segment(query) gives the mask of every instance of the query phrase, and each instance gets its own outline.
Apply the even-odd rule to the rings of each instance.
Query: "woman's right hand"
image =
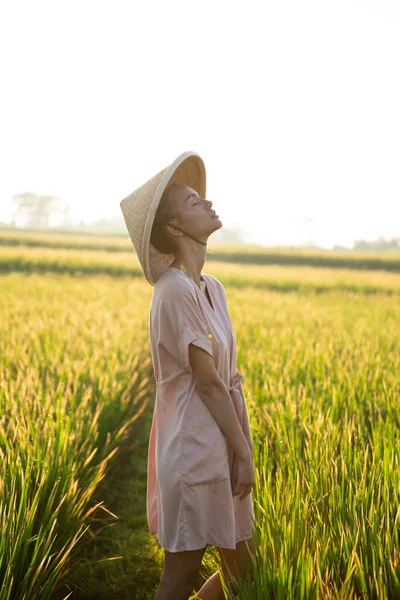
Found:
[[[242,500],[251,493],[254,482],[254,470],[253,457],[250,453],[247,458],[241,458],[237,455],[236,458],[237,463],[235,471],[236,479],[232,482],[233,486],[232,491],[232,495],[235,496],[241,494],[240,500]]]

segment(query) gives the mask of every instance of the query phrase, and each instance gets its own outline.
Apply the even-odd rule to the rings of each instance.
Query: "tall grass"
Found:
[[[400,530],[400,397],[400,338],[398,334],[400,306],[393,298],[375,298],[360,294],[312,296],[291,296],[272,293],[263,296],[252,291],[229,289],[227,293],[232,317],[237,332],[238,364],[244,375],[243,383],[255,441],[256,480],[253,494],[256,520],[255,539],[256,561],[250,581],[240,580],[237,587],[239,600],[290,599],[400,598],[399,534]]]
[[[400,597],[399,533],[400,497],[399,465],[400,389],[400,311],[397,274],[326,271],[295,271],[282,266],[274,274],[286,292],[289,281],[297,280],[298,287],[292,294],[260,287],[259,282],[273,281],[274,273],[271,266],[249,268],[224,264],[219,275],[217,262],[203,268],[225,282],[229,309],[237,338],[237,366],[244,375],[243,385],[253,432],[255,451],[256,481],[253,492],[256,521],[254,532],[255,560],[251,580],[238,580],[236,599],[245,600],[272,598],[345,600]],[[146,404],[152,376],[148,335],[148,314],[152,289],[143,279],[102,275],[102,256],[96,257],[100,267],[94,277],[71,277],[54,272],[45,276],[34,271],[1,275],[0,314],[0,487],[0,577],[4,578],[0,599],[49,599],[59,583],[68,579],[74,547],[80,543],[97,508],[91,498],[125,436]],[[210,574],[218,559],[215,548],[210,547],[203,569]],[[67,261],[58,252],[45,260]],[[79,256],[83,267],[90,258],[86,251]],[[318,294],[322,280],[325,294]]]
[[[94,491],[104,476],[108,465],[147,406],[151,367],[148,353],[134,343],[136,326],[143,330],[142,317],[144,305],[139,297],[135,301],[138,309],[124,315],[118,313],[121,290],[109,294],[106,302],[99,294],[98,281],[92,285],[34,276],[22,278],[12,275],[1,280],[0,441],[0,599],[49,599],[68,573],[72,550],[89,527],[91,515],[98,509],[108,510],[101,501],[95,506],[91,501]]]

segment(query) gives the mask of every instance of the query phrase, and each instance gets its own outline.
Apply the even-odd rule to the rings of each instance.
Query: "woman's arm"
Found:
[[[234,408],[229,391],[227,387],[219,375],[215,367],[214,358],[209,354],[197,346],[189,344],[189,355],[190,361],[196,381],[196,386],[199,394],[222,431],[239,457],[245,459],[251,456],[251,452],[241,427]]]

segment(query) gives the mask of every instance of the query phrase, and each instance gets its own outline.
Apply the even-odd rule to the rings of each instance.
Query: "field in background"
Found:
[[[284,248],[267,248],[256,245],[242,245],[215,243],[210,240],[207,257],[207,261],[216,261],[263,265],[261,264],[304,265],[319,267],[384,270],[400,272],[400,251],[384,252],[329,251],[320,249]],[[132,253],[133,249],[128,234],[124,235],[100,236],[98,234],[84,235],[77,233],[54,233],[17,230],[16,232],[8,230],[0,230],[0,246],[15,246],[59,248],[81,250],[89,250],[113,252],[125,252]]]
[[[208,260],[202,270],[220,279],[223,284],[238,287],[254,287],[266,290],[271,289],[282,291],[308,291],[320,292],[337,290],[345,292],[349,291],[371,293],[400,294],[400,272],[390,268],[357,269],[353,267],[339,268],[329,268],[325,266],[273,264],[245,264],[236,262]],[[124,276],[131,276],[143,281],[144,277],[140,264],[133,250],[113,252],[102,250],[94,250],[70,248],[54,248],[46,246],[0,245],[0,273],[15,272],[31,273],[36,272],[83,276],[107,274],[115,277]],[[389,262],[394,259],[379,258],[383,262]]]
[[[84,249],[63,247],[64,240],[52,238],[52,246],[31,245],[32,236],[8,245],[1,234],[0,273],[0,525],[2,529],[0,556],[1,600],[25,596],[26,600],[62,599],[71,593],[70,599],[152,599],[163,562],[155,538],[147,532],[145,512],[145,482],[148,436],[155,396],[147,328],[152,288],[145,280],[131,248],[111,252],[103,249],[115,239],[79,239]],[[238,358],[255,444],[256,485],[254,491],[257,558],[252,590],[242,582],[239,596],[241,600],[281,597],[286,599],[400,597],[399,531],[400,501],[399,461],[400,273],[382,269],[333,268],[276,264],[248,265],[208,259],[203,270],[218,277],[225,285],[230,313],[237,337]],[[216,552],[209,546],[201,574],[209,576],[219,567]],[[400,257],[379,256],[379,260],[400,261]],[[98,249],[87,249],[94,240]]]

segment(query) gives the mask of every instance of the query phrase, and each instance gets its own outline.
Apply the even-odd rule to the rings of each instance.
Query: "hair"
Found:
[[[174,219],[180,221],[180,215],[172,200],[173,196],[166,192],[170,189],[168,185],[162,194],[154,220],[150,238],[151,244],[160,252],[164,254],[176,253],[178,250],[178,244],[174,237],[170,235],[167,229],[166,223],[170,223]]]

